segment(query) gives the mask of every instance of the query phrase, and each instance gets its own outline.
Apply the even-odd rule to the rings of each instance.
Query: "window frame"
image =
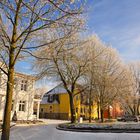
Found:
[[[20,101],[19,104],[19,109],[17,110],[24,112],[26,111],[26,101]]]
[[[20,87],[21,91],[27,91],[27,85],[28,81],[26,80],[21,80],[21,89]]]

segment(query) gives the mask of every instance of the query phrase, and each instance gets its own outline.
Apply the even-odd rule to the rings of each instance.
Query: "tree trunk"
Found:
[[[135,102],[133,108],[134,112],[133,115],[134,115],[138,114],[135,112],[137,111],[136,108]]]
[[[90,91],[89,103],[89,122],[90,124],[92,120],[91,116],[92,110],[92,106],[91,108],[92,104],[91,101],[92,103],[91,98],[91,93]]]
[[[91,104],[89,104],[89,122],[90,124],[92,120],[91,115]]]
[[[100,117],[100,113],[99,102],[97,104],[97,109],[98,119],[98,121]]]
[[[16,8],[14,20],[13,25],[13,31],[12,36],[11,43],[9,51],[9,59],[8,76],[7,85],[6,96],[6,100],[4,114],[4,119],[2,129],[2,133],[1,140],[9,140],[10,128],[10,120],[11,114],[12,98],[14,86],[14,70],[15,60],[16,62],[15,57],[15,51],[16,47],[17,33],[18,22],[20,7],[21,9],[22,0],[19,0],[17,4],[17,8]]]
[[[11,115],[12,99],[13,92],[14,80],[14,67],[10,67],[9,69],[8,76],[7,88],[6,95],[6,100],[4,114],[4,118],[2,128],[2,133],[1,140],[9,140],[10,128],[10,119]]]
[[[140,109],[140,99],[138,99],[137,108],[137,115],[140,115],[140,111],[139,113]]]
[[[71,117],[71,123],[75,123],[76,121],[75,111],[74,107],[73,98],[72,94],[69,94],[70,103],[70,107]]]
[[[108,106],[108,119],[110,120],[111,119],[110,112],[110,106]]]
[[[101,119],[102,124],[104,121],[104,110],[102,109],[100,109]]]

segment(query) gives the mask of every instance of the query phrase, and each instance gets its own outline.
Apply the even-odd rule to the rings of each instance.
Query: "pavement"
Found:
[[[16,123],[12,122],[10,123],[10,127],[12,127],[16,125]],[[0,133],[2,130],[2,123],[0,123]]]
[[[67,121],[49,120],[44,120],[47,124],[42,125],[26,126],[15,126],[11,128],[10,139],[11,140],[140,140],[140,134],[138,133],[90,133],[84,132],[86,133],[80,132],[73,132],[57,130],[56,128],[57,124],[64,123]]]

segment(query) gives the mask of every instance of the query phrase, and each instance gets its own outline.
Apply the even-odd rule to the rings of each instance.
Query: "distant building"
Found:
[[[41,118],[58,119],[69,120],[71,116],[70,112],[69,97],[68,93],[67,92],[64,88],[62,84],[60,84],[51,90],[44,94],[44,95],[41,102],[40,107],[40,116]],[[77,118],[79,118],[81,116],[85,118],[86,119],[88,119],[89,116],[88,105],[83,102],[83,99],[82,94],[79,94],[75,96],[74,99],[75,113]],[[94,105],[92,107],[92,118],[97,118],[97,107],[98,106]]]
[[[16,111],[18,121],[19,120],[29,120],[34,119],[33,110],[34,100],[34,94],[35,88],[34,90],[35,78],[32,76],[28,75],[19,73],[15,73],[15,77],[14,82],[15,80],[14,87],[14,91],[12,103],[11,114],[11,120],[15,111]],[[1,72],[0,75],[0,120],[4,119],[3,118],[3,115],[5,103],[6,91],[6,83],[7,79],[6,75]],[[38,111],[39,113],[39,110]]]
[[[120,104],[119,103],[114,101],[112,106],[109,106],[104,112],[104,118],[109,118],[109,117],[114,119],[123,115],[124,115],[124,112]]]

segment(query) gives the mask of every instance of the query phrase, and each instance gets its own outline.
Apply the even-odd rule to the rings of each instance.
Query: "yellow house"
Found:
[[[69,120],[71,116],[70,115],[69,94],[68,96],[68,94],[65,89],[64,90],[62,83],[51,90],[44,94],[44,95],[40,104],[40,116],[41,118],[56,119]],[[76,118],[78,119],[81,116],[86,119],[88,119],[89,115],[88,110],[88,104],[87,104],[83,102],[83,98],[81,94],[74,96],[74,102]],[[92,118],[97,118],[97,107],[95,103],[92,107]]]

